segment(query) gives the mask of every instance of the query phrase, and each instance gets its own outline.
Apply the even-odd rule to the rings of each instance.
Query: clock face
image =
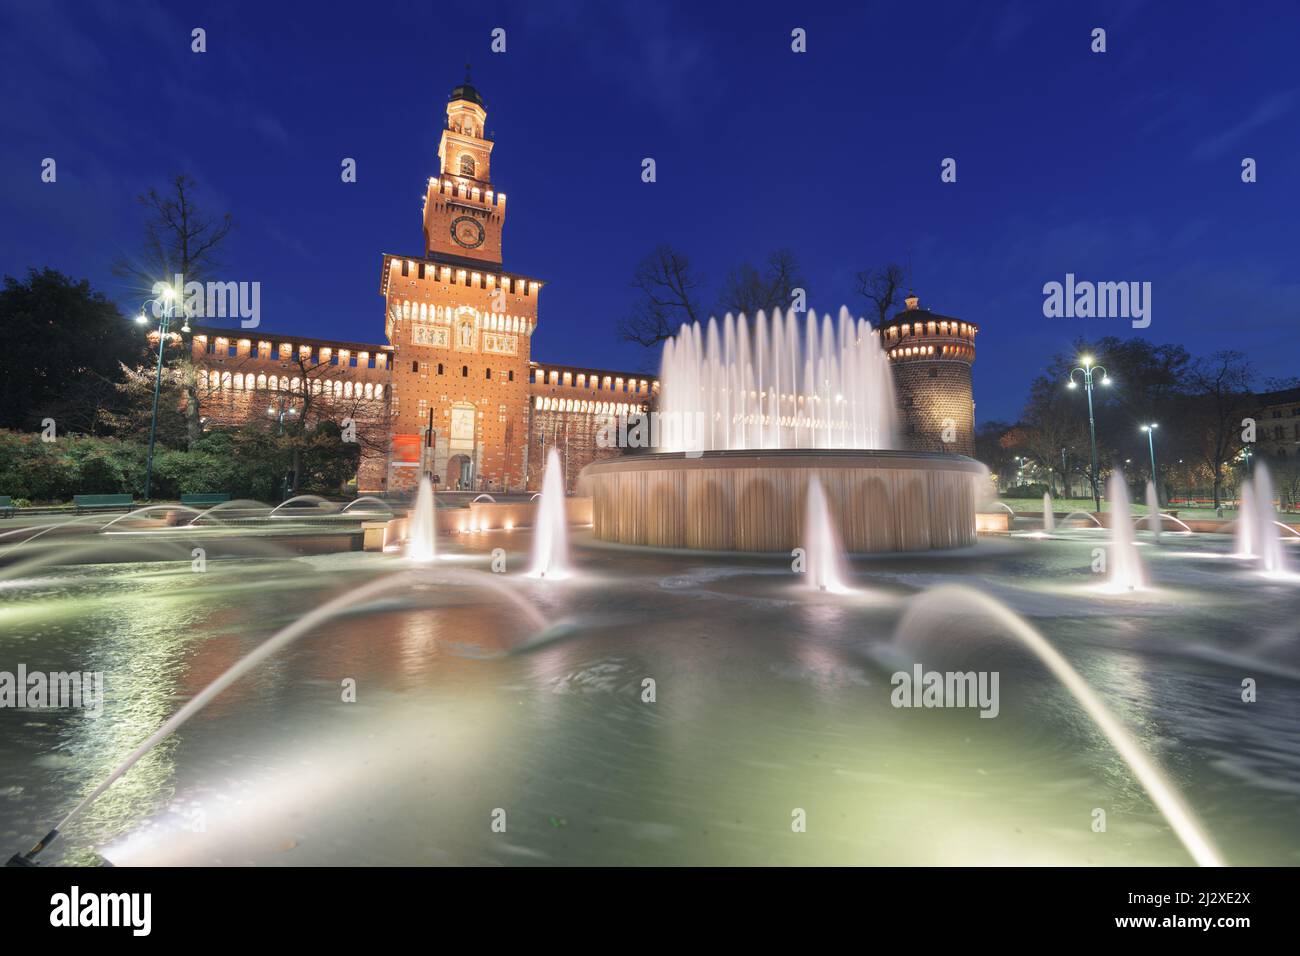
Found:
[[[453,220],[451,224],[451,236],[456,243],[465,248],[477,248],[485,241],[485,232],[482,224],[472,217],[462,216]]]

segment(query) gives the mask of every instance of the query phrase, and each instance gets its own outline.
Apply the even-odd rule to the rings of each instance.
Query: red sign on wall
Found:
[[[393,462],[418,464],[420,460],[420,447],[421,439],[419,435],[397,434],[392,437],[392,458]]]

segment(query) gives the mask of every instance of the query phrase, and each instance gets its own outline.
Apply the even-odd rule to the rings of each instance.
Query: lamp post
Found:
[[[144,325],[149,322],[144,308],[152,304],[160,314],[158,351],[152,408],[143,496],[146,501],[151,497],[151,480],[156,438],[156,431],[165,346],[171,320],[174,315],[176,290],[169,285],[163,288],[161,299],[161,309],[156,308],[160,305],[160,299],[151,299],[144,302],[136,319],[137,324]],[[187,333],[191,331],[185,318],[181,331]]]
[[[1100,498],[1097,477],[1098,467],[1095,428],[1095,417],[1092,397],[1094,373],[1100,369],[1102,376],[1100,385],[1110,385],[1110,380],[1105,366],[1095,365],[1090,355],[1081,358],[1081,365],[1071,370],[1067,388],[1076,388],[1078,384],[1074,378],[1075,373],[1082,373],[1082,380],[1087,394],[1091,445],[1091,471],[1090,478],[1096,510],[1100,512]]]
[[[292,419],[298,414],[296,410],[283,396],[277,400],[278,405],[270,405],[267,409],[267,415],[277,420],[277,435],[283,435],[285,418]],[[291,477],[293,473],[292,468],[285,476],[282,494],[284,498],[288,499],[292,486]]]
[[[1141,430],[1147,434],[1149,447],[1151,470],[1151,482],[1156,486],[1157,492],[1157,497],[1159,497],[1159,487],[1156,477],[1156,465],[1154,453],[1153,437],[1155,429],[1159,427],[1157,423],[1149,423],[1141,425]]]

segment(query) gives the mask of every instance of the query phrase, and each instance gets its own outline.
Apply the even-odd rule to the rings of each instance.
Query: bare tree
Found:
[[[660,245],[639,264],[631,284],[639,294],[629,313],[619,324],[618,334],[621,340],[635,342],[649,348],[673,337],[684,323],[700,321],[702,315],[698,298],[699,281],[692,270],[688,257],[667,245]]]
[[[291,455],[292,493],[298,494],[303,473],[304,456],[313,442],[319,424],[330,423],[342,429],[345,422],[352,422],[356,442],[363,458],[368,453],[372,456],[386,454],[389,438],[388,404],[383,398],[365,397],[360,383],[355,383],[350,395],[344,385],[347,378],[346,368],[329,362],[309,361],[305,354],[299,353],[295,359],[299,374],[292,379],[288,393],[280,392],[280,396],[286,396],[297,412],[285,425],[284,431]]]
[[[1251,387],[1254,375],[1250,365],[1241,352],[1225,350],[1196,362],[1192,374],[1193,394],[1190,398],[1186,414],[1197,423],[1200,440],[1196,445],[1197,453],[1213,478],[1213,496],[1216,509],[1221,502],[1225,466],[1243,449],[1242,420],[1252,414],[1253,398]]]
[[[1057,382],[1041,376],[1031,384],[1030,397],[1023,414],[1025,447],[1035,461],[1051,475],[1060,475],[1062,491],[1069,485],[1068,458],[1083,461],[1085,472],[1090,472],[1090,457],[1087,431],[1084,424],[1064,397],[1064,393]],[[1087,473],[1090,483],[1097,477]]]
[[[806,284],[800,273],[798,262],[793,252],[788,249],[779,249],[768,257],[765,270],[761,271],[753,265],[746,263],[731,271],[725,281],[718,309],[719,313],[729,312],[753,316],[760,311],[770,315],[775,310],[788,310],[797,289],[806,290]]]
[[[172,282],[174,276],[181,275],[184,281],[208,281],[219,265],[219,248],[233,226],[230,213],[215,217],[206,213],[195,200],[197,185],[187,174],[174,175],[164,190],[150,189],[136,199],[146,210],[144,243],[140,259],[119,258],[114,267],[115,273],[138,283],[150,291],[156,282]],[[200,403],[196,370],[191,360],[192,336],[184,333],[179,357],[173,362],[181,373],[186,400],[187,440],[191,448],[202,435]]]
[[[888,263],[883,266],[864,270],[856,273],[857,291],[874,304],[878,317],[878,326],[888,320],[892,311],[900,307],[903,301],[903,291],[908,281],[908,269],[896,263]]]

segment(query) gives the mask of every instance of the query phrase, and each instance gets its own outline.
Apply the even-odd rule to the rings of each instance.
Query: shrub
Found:
[[[47,443],[38,435],[0,430],[0,493],[35,501],[64,501],[79,493],[134,493],[143,483],[145,449],[133,443],[107,438],[68,436]]]
[[[1004,492],[1002,496],[1008,498],[1040,498],[1049,491],[1048,486],[1043,483],[1030,483],[1015,486],[1008,489]]]

